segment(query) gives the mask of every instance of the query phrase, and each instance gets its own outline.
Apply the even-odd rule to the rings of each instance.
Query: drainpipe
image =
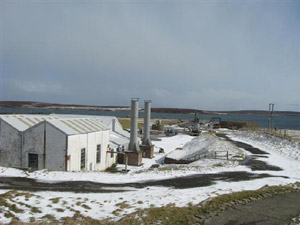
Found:
[[[20,167],[24,166],[23,165],[23,154],[22,156],[23,152],[23,148],[24,136],[22,131],[20,134],[21,138],[20,149],[19,155],[20,163]]]
[[[43,148],[44,152],[43,162],[44,166],[44,169],[46,169],[46,124],[44,121],[44,144]]]

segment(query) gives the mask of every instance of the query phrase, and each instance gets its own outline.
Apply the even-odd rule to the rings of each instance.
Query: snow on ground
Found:
[[[185,145],[192,146],[199,150],[195,144],[191,145],[185,144],[198,139],[196,143],[200,144],[208,139],[212,141],[205,143],[205,146],[211,145],[209,150],[219,150],[220,148],[228,150],[232,152],[239,152],[241,151],[229,143],[221,140],[216,137],[209,134],[205,134],[205,138],[197,138],[184,134],[180,134],[175,136],[161,138],[161,141],[155,141],[151,142],[155,145],[155,154],[153,159],[147,159],[143,158],[143,165],[139,167],[129,166],[130,172],[126,174],[119,173],[99,172],[93,171],[95,172],[72,172],[54,171],[42,170],[31,172],[24,171],[4,167],[0,167],[0,176],[21,177],[33,178],[43,182],[75,181],[89,181],[103,183],[123,183],[136,182],[155,179],[157,180],[189,175],[199,173],[215,173],[227,170],[234,171],[241,170],[245,170],[245,167],[238,167],[238,163],[235,161],[229,161],[218,159],[217,160],[211,159],[204,159],[182,167],[177,165],[173,165],[174,170],[172,169],[169,170],[163,169],[171,165],[164,166],[158,169],[148,170],[154,164],[160,164],[168,153],[173,152],[176,148],[180,148]],[[160,147],[166,152],[163,154],[158,153]],[[125,168],[123,164],[118,167]]]
[[[184,145],[182,149],[180,148],[173,151],[168,154],[167,157],[172,159],[179,160],[184,159],[190,156],[200,153],[214,154],[216,152],[218,156],[222,155],[225,156],[227,151],[229,154],[230,158],[232,158],[232,156],[238,156],[243,157],[243,153],[240,149],[228,142],[223,140],[208,132],[206,132],[188,142]]]
[[[235,140],[240,141],[254,145],[258,147],[258,148],[262,148],[274,151],[286,156],[300,161],[300,142],[292,142],[278,137],[272,136],[268,134],[262,133],[258,133],[254,131],[238,131],[236,132],[230,132],[230,137],[234,138]]]
[[[282,171],[252,171],[247,167],[238,164],[236,161],[216,159],[204,159],[197,161],[185,166],[181,165],[165,165],[157,169],[149,170],[150,166],[155,163],[159,163],[165,154],[158,154],[159,147],[164,148],[166,154],[179,147],[183,147],[188,142],[194,138],[183,134],[164,138],[160,141],[153,142],[156,146],[154,159],[143,160],[145,166],[136,168],[132,167],[128,174],[116,174],[101,172],[52,172],[44,170],[30,173],[15,169],[0,167],[0,176],[14,176],[35,178],[49,182],[68,180],[85,180],[109,183],[136,182],[146,180],[160,179],[194,174],[199,173],[216,173],[222,171],[246,171],[256,173],[267,173],[275,175],[280,175],[289,176],[289,178],[277,177],[272,177],[247,181],[234,182],[220,181],[213,185],[204,187],[184,189],[178,189],[167,187],[148,187],[140,189],[130,189],[130,191],[118,193],[81,193],[59,192],[40,192],[30,193],[34,195],[27,198],[21,195],[15,195],[12,199],[7,200],[25,210],[23,213],[12,213],[22,221],[29,222],[30,217],[40,218],[48,214],[53,216],[58,219],[67,216],[73,216],[78,211],[84,216],[88,216],[97,219],[113,218],[117,220],[126,214],[133,212],[139,209],[164,206],[173,203],[177,206],[187,206],[189,203],[196,204],[210,197],[214,197],[218,195],[244,190],[255,190],[266,185],[283,185],[295,182],[300,180],[300,170],[299,161],[289,158],[288,156],[295,158],[295,153],[289,153],[290,150],[296,151],[300,149],[292,143],[278,141],[272,137],[258,137],[254,135],[240,132],[221,131],[227,133],[232,139],[250,144],[263,150],[269,153],[268,158],[260,158],[258,159],[285,169]],[[215,141],[209,146],[212,149],[227,149],[239,152],[231,144],[219,138],[215,137]],[[5,217],[4,211],[8,209],[2,207],[2,212],[0,209],[0,222],[9,223],[12,219]],[[34,206],[41,211],[34,212],[26,206]],[[0,194],[7,192],[0,189]],[[58,198],[58,201],[53,200]]]
[[[67,216],[72,217],[77,210],[84,216],[88,216],[97,219],[114,218],[116,221],[126,214],[131,213],[139,209],[143,209],[151,207],[161,207],[173,203],[179,207],[183,207],[189,204],[197,204],[211,197],[215,197],[219,195],[242,190],[254,190],[262,187],[266,185],[277,185],[291,183],[283,178],[266,178],[253,181],[231,182],[218,181],[215,185],[199,188],[181,189],[177,189],[162,187],[151,187],[140,189],[135,191],[120,193],[86,193],[54,192],[37,192],[26,201],[24,197],[13,197],[13,203],[26,211],[23,213],[14,214],[22,221],[29,222],[30,217],[40,218],[48,214],[53,216],[57,219]],[[42,212],[34,213],[23,206],[18,204],[18,202],[25,203],[35,207]],[[10,219],[6,217],[0,212],[0,221],[6,223],[10,222]],[[52,201],[57,198],[61,198],[57,204]],[[121,204],[125,204],[128,206],[123,208]]]
[[[263,134],[259,134],[251,132],[239,131],[237,132],[230,132],[228,136],[233,140],[243,142],[253,146],[262,150],[269,153],[268,158],[259,158],[260,162],[261,161],[267,162],[268,164],[275,165],[283,169],[282,171],[268,171],[269,174],[288,176],[293,179],[300,181],[300,147],[299,143],[295,143],[284,140],[276,137]]]
[[[180,160],[192,155],[198,152],[204,153],[208,151],[208,147],[214,140],[213,136],[207,133],[203,134],[198,137],[196,137],[189,142],[186,143],[182,148],[178,148],[167,155],[168,158],[171,158],[176,160]]]
[[[159,148],[163,148],[166,154],[173,150],[177,148],[183,147],[183,146],[194,138],[194,137],[189,135],[183,134],[179,134],[171,137],[165,137],[161,138],[161,141],[152,141],[152,145],[153,143],[155,146],[155,152],[159,152]]]
[[[128,166],[130,172],[126,174],[119,173],[97,172],[83,172],[74,172],[52,171],[45,170],[35,171],[30,173],[25,171],[3,167],[0,167],[0,176],[21,177],[25,177],[37,179],[44,182],[67,181],[65,180],[74,181],[90,181],[104,183],[121,183],[136,182],[145,180],[158,179],[164,179],[169,177],[182,176],[186,175],[188,171],[167,171],[149,170],[150,166],[154,164],[161,163],[165,157],[166,152],[167,153],[177,148],[182,146],[194,138],[188,135],[180,134],[175,136],[169,137],[165,137],[161,138],[161,141],[155,141],[151,142],[155,145],[154,153],[155,151],[155,157],[152,159],[143,159],[143,165],[140,167]],[[164,148],[165,154],[162,154],[158,153],[160,148]],[[122,168],[126,168],[123,164],[118,166]],[[194,171],[195,174],[198,171]]]

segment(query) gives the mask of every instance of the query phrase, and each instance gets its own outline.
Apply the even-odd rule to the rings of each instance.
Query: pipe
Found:
[[[151,107],[151,100],[145,100],[144,103],[145,104],[144,109],[144,124],[143,139],[142,144],[147,146],[151,146],[150,133],[150,125]]]
[[[138,103],[139,99],[137,98],[132,98],[131,103],[131,122],[130,137],[129,150],[131,151],[138,152],[140,151],[138,142],[137,137],[137,132],[138,126],[137,122],[138,118]]]

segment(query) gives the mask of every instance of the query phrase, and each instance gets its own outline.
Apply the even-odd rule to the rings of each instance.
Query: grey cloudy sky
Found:
[[[129,105],[131,96],[143,99],[151,99],[155,107],[182,107],[215,110],[267,109],[270,102],[274,102],[276,110],[287,110],[300,111],[300,0],[263,0],[227,1],[223,0],[207,1],[95,1],[55,0],[44,1],[0,0],[1,14],[1,51],[0,100],[27,100],[66,103],[101,105]]]

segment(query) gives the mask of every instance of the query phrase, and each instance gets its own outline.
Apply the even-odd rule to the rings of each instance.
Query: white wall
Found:
[[[28,161],[28,157],[29,153],[39,154],[38,155],[38,169],[45,169],[44,160],[44,123],[40,123],[23,132],[23,137],[22,158],[22,167],[27,167],[29,166]]]
[[[66,153],[67,147],[66,148],[67,141],[67,135],[52,125],[48,123],[46,123],[46,168],[51,170],[64,171],[66,170],[66,164],[65,166],[66,157]]]
[[[78,135],[72,135],[67,137],[68,139],[67,154],[69,155],[70,159],[69,158],[68,163],[67,170],[70,171],[79,171],[82,169],[80,168],[81,164],[80,162],[81,156],[81,149],[83,148],[87,149],[87,134],[80,134]]]
[[[85,170],[105,170],[109,164],[106,161],[106,155],[107,147],[109,143],[109,131],[99,131],[94,133],[74,135],[68,136],[68,154],[70,157],[68,168],[69,171],[81,171],[81,149],[85,148],[86,150]],[[96,150],[99,143],[101,146],[101,154],[100,163],[96,163]]]
[[[21,166],[21,137],[21,133],[19,132],[11,126],[4,121],[0,119],[0,166],[4,166],[19,167]]]

